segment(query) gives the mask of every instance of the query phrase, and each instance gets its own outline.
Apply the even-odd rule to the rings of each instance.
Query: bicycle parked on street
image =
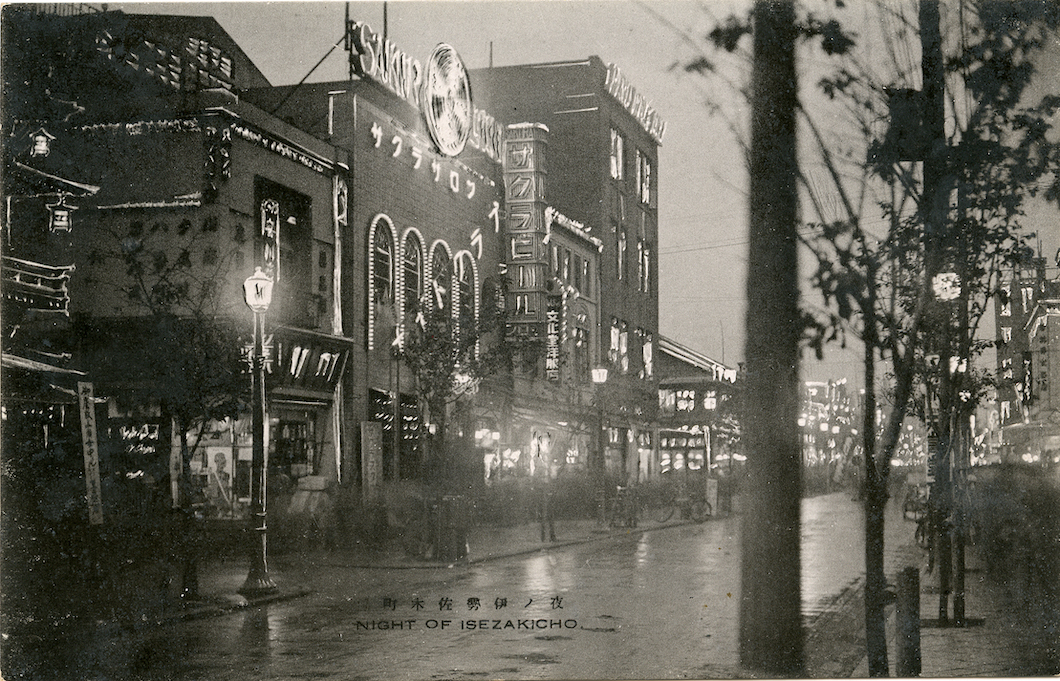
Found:
[[[712,515],[712,509],[710,504],[703,495],[690,494],[686,486],[682,485],[677,487],[671,487],[664,491],[658,505],[653,514],[654,520],[661,523],[669,521],[679,510],[681,519],[690,519],[696,522],[703,522]]]
[[[624,527],[633,528],[637,527],[640,512],[638,499],[635,488],[626,486],[617,486],[615,496],[608,500],[607,509],[607,519],[610,527]]]

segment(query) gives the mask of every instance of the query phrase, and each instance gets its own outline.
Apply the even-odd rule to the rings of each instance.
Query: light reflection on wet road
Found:
[[[631,531],[622,537],[450,569],[373,570],[330,566],[304,576],[314,593],[307,597],[216,617],[123,634],[105,641],[65,641],[59,659],[53,655],[34,678],[75,679],[306,679],[561,678],[703,678],[731,673],[736,659],[739,586],[739,517],[652,531]],[[804,503],[804,603],[810,605],[826,593],[835,593],[860,574],[862,558],[858,507],[840,494]]]

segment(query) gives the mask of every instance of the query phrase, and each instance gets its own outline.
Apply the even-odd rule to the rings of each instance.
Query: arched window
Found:
[[[438,243],[434,246],[431,258],[431,271],[432,303],[436,309],[445,310],[450,310],[450,304],[452,293],[452,274],[450,257],[443,244]]]
[[[423,255],[419,240],[415,235],[410,233],[405,238],[402,251],[403,285],[403,309],[406,315],[417,308],[423,291]]]
[[[372,245],[372,301],[377,304],[388,304],[393,302],[393,282],[394,278],[393,261],[393,241],[389,232],[382,223],[378,223],[375,227]]]

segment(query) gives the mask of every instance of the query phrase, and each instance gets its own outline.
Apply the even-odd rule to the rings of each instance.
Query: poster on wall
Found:
[[[379,502],[382,494],[383,472],[383,423],[376,421],[365,421],[361,423],[362,497],[365,504],[371,505]]]

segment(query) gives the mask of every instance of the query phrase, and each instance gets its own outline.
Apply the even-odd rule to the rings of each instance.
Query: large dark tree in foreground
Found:
[[[800,92],[800,119],[806,140],[800,172],[804,201],[814,217],[799,233],[813,260],[812,282],[825,303],[806,312],[805,340],[821,354],[828,341],[854,336],[863,342],[866,396],[863,448],[866,454],[866,625],[870,675],[888,674],[884,632],[883,517],[890,468],[905,415],[931,390],[940,445],[936,455],[948,479],[952,429],[974,404],[981,383],[978,372],[957,370],[970,365],[981,346],[974,336],[1003,270],[1026,259],[1031,232],[1023,222],[1025,206],[1035,200],[1057,201],[1059,155],[1050,120],[1060,102],[1054,93],[1035,96],[1036,61],[1056,36],[1060,7],[1050,2],[963,2],[940,14],[937,0],[906,6],[878,5],[869,24],[845,15],[842,2],[800,10],[796,24],[809,49],[821,49],[827,58],[813,61],[822,71],[815,88]],[[735,16],[709,34],[708,41],[722,50],[741,51],[753,22]],[[888,367],[884,389],[893,407],[877,441],[876,406],[878,390],[875,368],[880,361]],[[940,517],[951,511],[949,486],[941,485],[933,502]],[[687,69],[713,77],[720,68],[703,56],[690,62]],[[948,548],[941,542],[940,559],[948,560]],[[942,301],[955,291],[954,303]]]

